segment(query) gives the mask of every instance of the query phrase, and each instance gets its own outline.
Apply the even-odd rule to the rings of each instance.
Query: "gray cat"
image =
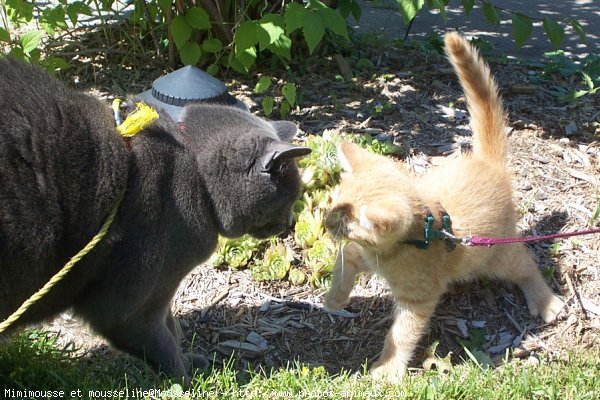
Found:
[[[10,59],[0,59],[0,321],[4,320],[53,275],[97,233],[121,192],[126,192],[117,215],[105,238],[48,294],[28,310],[19,321],[20,325],[47,319],[69,307],[115,347],[145,360],[153,367],[174,377],[189,380],[193,367],[206,367],[206,360],[196,355],[182,353],[179,346],[179,327],[170,310],[171,300],[180,282],[190,270],[208,258],[216,246],[218,234],[233,238],[246,233],[262,238],[282,232],[291,225],[291,209],[300,192],[300,179],[294,158],[310,153],[310,149],[289,144],[297,129],[291,122],[268,122],[236,108],[220,105],[192,104],[185,107],[182,127],[165,116],[126,143],[115,131],[115,124],[110,107],[88,95],[71,90],[39,69]]]

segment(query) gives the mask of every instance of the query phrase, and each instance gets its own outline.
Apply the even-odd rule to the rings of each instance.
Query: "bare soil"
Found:
[[[346,312],[336,316],[321,309],[324,290],[282,282],[260,283],[253,280],[248,270],[218,269],[199,265],[182,283],[172,305],[186,335],[185,345],[216,360],[217,365],[230,359],[233,349],[239,350],[234,357],[240,368],[278,368],[294,360],[316,366],[321,365],[334,374],[342,369],[358,371],[377,358],[392,317],[394,305],[384,282],[375,277],[361,277]],[[375,65],[349,80],[338,79],[342,73],[335,59],[308,58],[301,66],[293,65],[300,101],[300,107],[287,118],[297,122],[304,135],[321,134],[326,129],[381,135],[405,147],[404,161],[419,173],[436,164],[437,159],[468,148],[470,139],[465,103],[456,79],[443,56],[400,47],[384,46],[361,51]],[[459,364],[466,356],[462,343],[476,343],[476,331],[485,334],[476,346],[486,352],[496,366],[501,364],[507,349],[513,349],[513,357],[524,358],[543,354],[546,360],[565,358],[572,349],[598,349],[600,324],[600,234],[540,243],[531,246],[549,283],[566,302],[564,318],[549,325],[529,316],[522,293],[517,288],[495,281],[478,281],[457,285],[442,299],[412,365],[416,368],[428,367],[431,352]],[[529,78],[543,73],[516,63],[490,62],[497,79],[512,128],[510,162],[514,175],[515,201],[520,213],[519,227],[524,235],[587,229],[600,201],[600,96],[585,96],[576,102],[561,106],[551,92],[556,85],[575,89],[577,81],[550,74],[543,84],[531,84]],[[144,91],[163,72],[150,62],[137,60],[135,65],[150,65],[146,67],[115,66],[115,62],[101,55],[95,58],[76,56],[68,78],[82,88],[106,98]],[[65,313],[48,327],[61,333],[61,343],[74,343],[82,354],[99,354],[125,361],[126,357],[107,347],[102,340],[87,331]],[[259,76],[239,77],[224,77],[231,91],[248,105],[252,112],[262,115],[259,96],[251,93]]]

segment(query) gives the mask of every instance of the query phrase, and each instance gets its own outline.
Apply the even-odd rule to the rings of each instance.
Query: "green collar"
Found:
[[[450,217],[445,211],[441,211],[442,219],[442,229],[434,229],[433,226],[435,219],[431,212],[428,212],[425,218],[424,235],[424,240],[409,240],[403,241],[400,243],[413,245],[419,249],[427,250],[430,246],[433,239],[439,239],[446,240],[446,246],[448,251],[453,251],[456,247],[456,242],[452,240],[447,240],[453,238],[452,223]]]

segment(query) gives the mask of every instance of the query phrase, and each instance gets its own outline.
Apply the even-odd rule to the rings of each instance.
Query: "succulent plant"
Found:
[[[284,279],[291,267],[291,262],[293,259],[293,253],[287,246],[282,243],[277,243],[271,245],[265,252],[261,260],[256,262],[254,266],[251,267],[253,277],[258,281],[271,280],[279,280]]]
[[[291,284],[298,286],[304,284],[306,280],[306,274],[301,270],[297,268],[291,268],[289,272],[288,280],[289,280]]]
[[[304,249],[308,249],[325,234],[323,218],[323,211],[319,209],[311,210],[310,208],[306,207],[299,215],[295,226],[294,239],[297,245]]]
[[[327,233],[317,241],[308,249],[303,252],[305,264],[311,272],[311,283],[315,286],[320,286],[322,285],[317,283],[323,278],[328,278],[331,274],[337,255],[337,247],[328,233]]]
[[[240,268],[246,266],[255,253],[265,241],[254,238],[248,235],[241,236],[243,237],[233,239],[229,238],[219,237],[219,242],[216,250],[209,260],[209,263],[214,266],[219,266],[225,264],[233,268]]]

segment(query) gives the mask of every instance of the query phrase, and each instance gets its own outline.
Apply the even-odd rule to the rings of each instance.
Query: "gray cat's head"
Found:
[[[233,107],[208,105],[191,105],[185,108],[183,120],[184,128],[183,132],[198,150],[197,159],[212,203],[219,228],[219,233],[228,237],[237,237],[247,233],[259,238],[263,238],[280,233],[292,224],[292,207],[300,193],[301,182],[295,159],[311,152],[309,148],[294,145],[289,142],[296,133],[296,127],[293,123],[285,121],[269,122]]]

